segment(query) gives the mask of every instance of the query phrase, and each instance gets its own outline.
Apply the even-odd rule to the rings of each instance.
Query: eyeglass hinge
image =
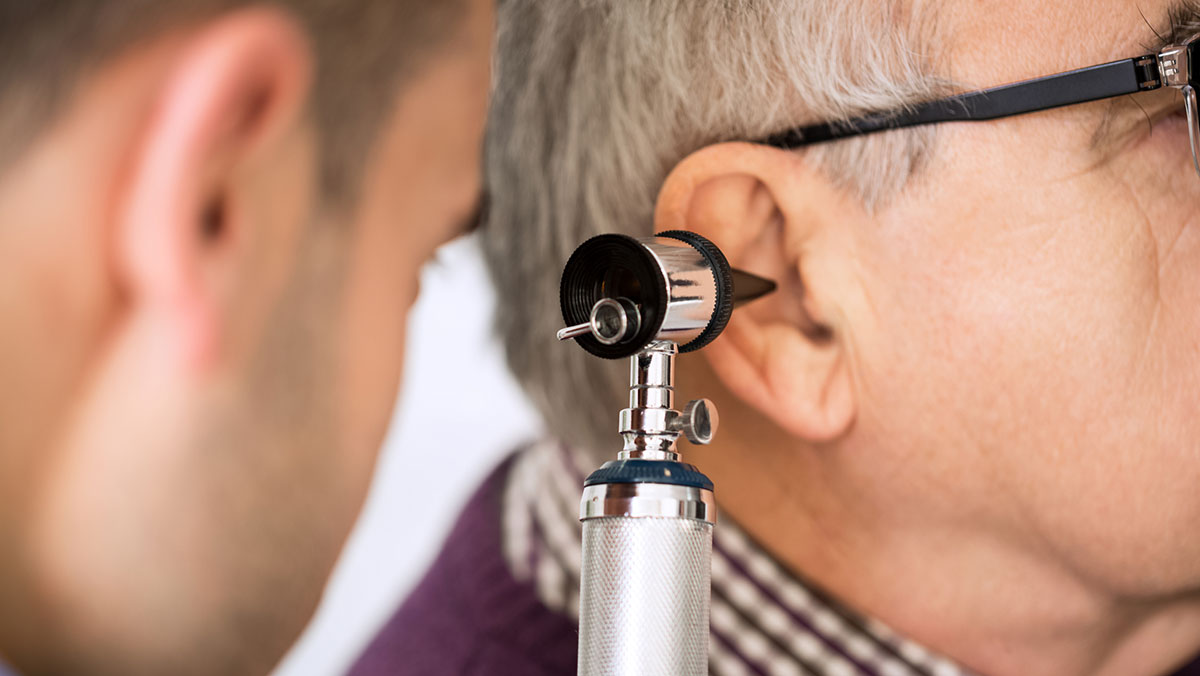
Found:
[[[1162,84],[1159,74],[1159,69],[1156,58],[1152,54],[1134,59],[1134,64],[1139,91],[1148,91],[1160,88]]]
[[[1161,86],[1182,87],[1190,85],[1190,67],[1189,48],[1185,46],[1169,46],[1158,53],[1156,60],[1158,68]]]

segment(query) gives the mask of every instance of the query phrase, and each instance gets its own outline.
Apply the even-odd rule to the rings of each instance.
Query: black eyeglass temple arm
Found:
[[[887,130],[944,122],[989,120],[1147,91],[1161,87],[1155,55],[1146,55],[964,94],[919,104],[899,111],[869,115],[851,120],[790,129],[762,140],[764,144],[784,148],[794,148],[816,143]]]

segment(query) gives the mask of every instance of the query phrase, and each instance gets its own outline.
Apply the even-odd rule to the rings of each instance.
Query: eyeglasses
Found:
[[[883,131],[946,122],[991,120],[1170,87],[1179,89],[1183,96],[1194,168],[1200,177],[1200,113],[1198,109],[1196,87],[1200,86],[1200,41],[1168,46],[1157,53],[1074,70],[988,89],[969,92],[890,111],[883,111],[844,121],[817,124],[789,129],[758,141],[764,144],[787,149]]]

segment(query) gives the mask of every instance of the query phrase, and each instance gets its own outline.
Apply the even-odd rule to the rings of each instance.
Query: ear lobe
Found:
[[[732,143],[713,145],[689,157],[677,166],[664,184],[656,210],[656,230],[687,229],[708,238],[721,248],[733,266],[776,281],[777,291],[736,311],[723,335],[703,351],[717,377],[735,395],[793,435],[813,443],[828,442],[848,432],[856,416],[857,402],[849,353],[851,325],[829,319],[844,317],[839,304],[853,291],[845,271],[853,251],[844,232],[863,214],[820,173],[813,170],[797,154],[749,144]]]
[[[232,255],[228,244],[246,238],[248,224],[239,183],[243,169],[286,139],[302,122],[312,72],[311,53],[302,31],[291,17],[279,10],[257,9],[230,13],[189,37],[155,86],[160,90],[146,129],[133,153],[128,179],[118,200],[121,205],[116,234],[116,267],[136,307],[153,313],[162,337],[185,363],[195,367],[209,361],[217,349],[224,308],[208,272],[215,257]]]
[[[850,369],[843,350],[835,344],[817,345],[793,326],[779,322],[764,322],[754,317],[736,323],[731,322],[723,336],[706,348],[709,362],[714,372],[731,392],[756,409],[788,433],[812,443],[823,443],[837,439],[850,429],[857,414],[857,403]]]

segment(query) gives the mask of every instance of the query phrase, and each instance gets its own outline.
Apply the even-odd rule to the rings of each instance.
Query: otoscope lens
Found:
[[[604,345],[615,345],[627,340],[635,335],[640,327],[640,314],[634,304],[627,298],[615,299],[605,298],[594,304],[590,317],[590,323],[593,336]]]
[[[592,318],[593,327],[598,339],[607,344],[612,344],[619,341],[624,335],[628,324],[626,315],[620,305],[615,303],[603,303],[597,305]]]

